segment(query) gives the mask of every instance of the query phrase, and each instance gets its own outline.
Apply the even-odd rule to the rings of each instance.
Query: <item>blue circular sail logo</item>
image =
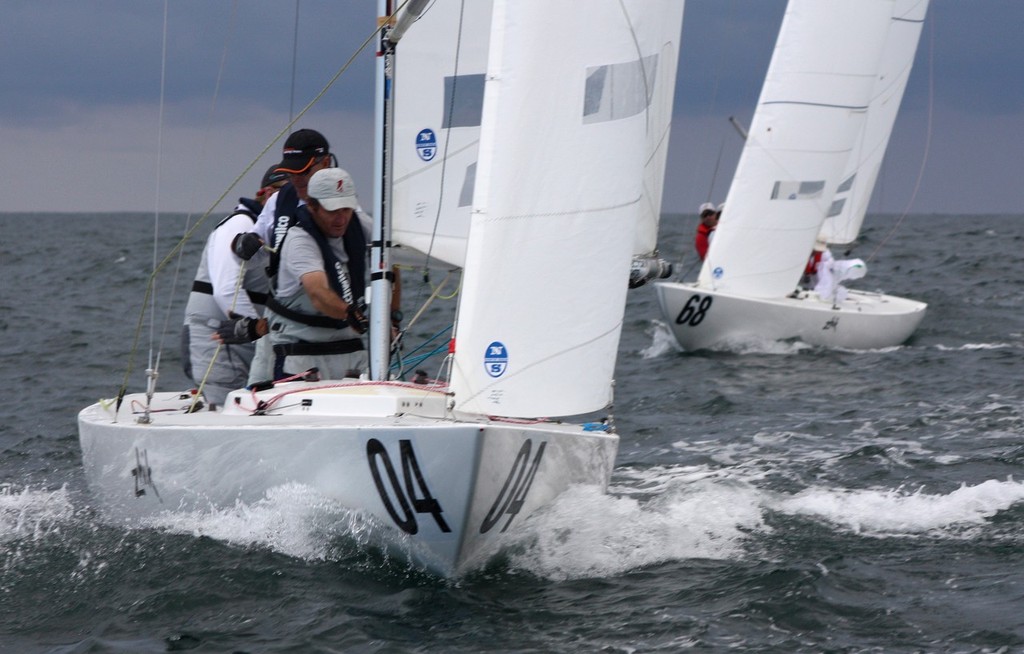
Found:
[[[418,133],[416,139],[416,146],[417,152],[420,158],[425,161],[430,161],[435,157],[437,150],[437,141],[433,129],[425,128]]]
[[[508,364],[508,355],[507,350],[503,343],[499,342],[492,342],[487,348],[484,359],[484,367],[490,377],[499,377],[506,371]]]
[[[716,279],[721,279],[724,273],[724,272],[723,268],[719,267],[715,267],[712,272],[712,276]]]

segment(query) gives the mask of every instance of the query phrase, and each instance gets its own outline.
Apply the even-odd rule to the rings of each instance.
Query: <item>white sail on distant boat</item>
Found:
[[[911,68],[928,0],[790,0],[749,133],[725,202],[725,209],[696,283],[658,282],[655,286],[661,309],[679,345],[688,350],[756,341],[795,339],[814,345],[863,349],[898,345],[909,338],[922,320],[927,305],[918,301],[839,287],[835,278],[826,290],[799,289],[798,284],[817,240],[838,244],[853,243],[859,232]],[[863,275],[861,261],[854,269]]]
[[[391,382],[379,365],[369,380],[286,381],[268,389],[232,391],[223,410],[190,412],[187,392],[138,393],[86,407],[78,417],[86,479],[105,517],[140,524],[166,511],[222,508],[259,501],[275,488],[298,483],[380,529],[386,547],[441,575],[457,575],[485,561],[510,531],[574,483],[606,488],[619,442],[609,421],[563,422],[545,417],[590,415],[608,408],[632,256],[649,251],[652,228],[642,224],[658,211],[683,11],[682,0],[594,0],[585,9],[567,0],[433,1],[395,49],[384,30],[380,51],[385,59],[408,46],[410,65],[381,62],[378,143],[391,142],[390,157],[379,159],[377,231],[388,241],[389,198],[395,201],[393,240],[464,268],[449,384]],[[455,118],[448,78],[468,90],[481,83],[479,104]],[[387,104],[420,104],[422,113],[397,110],[392,132]],[[387,337],[370,337],[371,360],[387,345]],[[390,326],[371,309],[371,330],[381,333]],[[445,25],[466,10],[463,32]],[[441,40],[449,40],[448,53],[430,61]],[[467,62],[451,57],[465,37]],[[381,14],[390,15],[393,2],[381,0]],[[387,298],[386,276],[374,280]]]

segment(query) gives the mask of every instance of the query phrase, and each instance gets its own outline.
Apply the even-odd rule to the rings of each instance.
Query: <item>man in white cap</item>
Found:
[[[720,215],[720,211],[711,202],[706,202],[700,205],[699,212],[700,222],[698,226],[695,241],[695,247],[701,261],[705,260],[713,232],[717,226]]]
[[[321,378],[334,379],[358,375],[366,366],[365,351],[361,336],[366,330],[365,304],[364,300],[367,245],[369,237],[368,219],[359,214],[355,187],[350,175],[341,168],[325,168],[315,172],[309,180],[306,204],[298,209],[296,224],[290,229],[280,251],[280,263],[273,297],[268,302],[269,341],[273,352],[273,372],[253,369],[249,378],[250,383],[299,375],[316,366]]]

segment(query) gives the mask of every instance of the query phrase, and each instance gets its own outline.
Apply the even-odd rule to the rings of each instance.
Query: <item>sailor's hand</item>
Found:
[[[366,332],[369,326],[366,314],[367,308],[365,302],[358,300],[349,305],[347,312],[347,320],[350,327],[357,333],[362,334]]]
[[[219,327],[214,333],[212,338],[224,344],[237,344],[253,342],[267,332],[265,319],[260,319],[248,317],[240,317],[221,322]]]
[[[246,261],[250,260],[263,247],[264,243],[256,233],[252,232],[244,232],[235,236],[231,245],[233,253],[240,258]]]

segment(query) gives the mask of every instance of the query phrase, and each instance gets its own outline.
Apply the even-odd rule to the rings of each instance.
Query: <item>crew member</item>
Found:
[[[287,175],[287,183],[263,208],[254,225],[232,243],[232,248],[239,257],[247,259],[268,244],[272,253],[268,273],[272,276],[276,274],[277,256],[289,227],[295,224],[298,208],[306,203],[310,177],[317,171],[336,164],[327,139],[320,133],[311,129],[301,129],[289,135],[283,147],[281,163],[276,166],[276,171]]]
[[[322,378],[337,379],[359,375],[366,367],[365,349],[361,336],[367,330],[365,301],[366,247],[370,231],[367,217],[359,213],[355,187],[349,173],[339,168],[326,168],[316,172],[309,178],[306,204],[298,209],[295,224],[289,231],[280,251],[280,263],[273,297],[268,304],[269,340],[273,356],[273,379],[280,379],[302,373],[315,367]],[[251,373],[250,382],[266,380],[254,379]]]
[[[252,228],[267,199],[271,198],[286,181],[286,175],[277,171],[274,165],[264,175],[255,199],[241,198],[234,211],[214,228],[206,242],[187,303],[182,338],[182,360],[185,373],[202,392],[211,410],[222,406],[228,391],[245,386],[254,354],[253,340],[266,330],[266,321],[260,321],[268,295],[269,286],[265,271],[266,255],[261,253],[246,264],[231,251],[230,243],[238,233]]]
[[[699,213],[700,221],[697,228],[695,243],[696,250],[701,261],[705,260],[713,233],[719,221],[720,213],[712,203],[706,202],[699,206]]]

